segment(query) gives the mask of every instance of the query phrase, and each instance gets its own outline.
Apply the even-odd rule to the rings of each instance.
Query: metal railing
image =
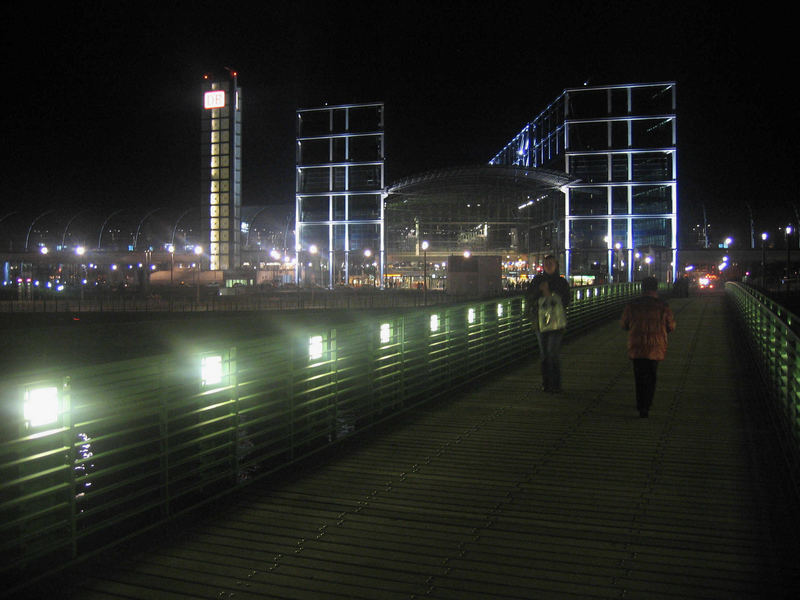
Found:
[[[800,320],[793,313],[750,286],[729,282],[725,289],[736,310],[750,349],[764,382],[770,416],[792,476],[795,491],[800,493],[800,388],[800,337],[796,332]]]
[[[504,368],[536,351],[525,297],[516,297],[370,316],[346,325],[320,323],[279,336],[242,340],[234,345],[197,347],[189,351],[67,369],[32,370],[9,377],[2,391],[3,422],[0,428],[0,546],[5,559],[0,566],[0,577],[18,587],[41,575],[86,558],[261,477],[292,464],[366,428]],[[567,333],[574,333],[621,313],[622,305],[639,290],[638,284],[620,284],[574,289]]]

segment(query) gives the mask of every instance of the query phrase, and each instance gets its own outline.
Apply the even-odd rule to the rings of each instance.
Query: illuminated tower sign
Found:
[[[202,221],[204,242],[207,247],[208,269],[213,270],[230,270],[240,267],[241,209],[241,93],[237,83],[237,73],[230,71],[231,80],[213,81],[206,75],[203,90],[202,144],[201,152],[203,168]]]

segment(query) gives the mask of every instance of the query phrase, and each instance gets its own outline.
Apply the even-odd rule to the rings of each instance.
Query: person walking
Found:
[[[673,313],[667,303],[659,299],[657,291],[658,283],[654,276],[642,280],[642,295],[625,306],[621,321],[622,328],[628,331],[627,351],[633,365],[637,408],[642,419],[648,416],[655,392],[658,363],[665,358],[668,341],[668,335],[676,326]]]
[[[566,326],[566,309],[569,304],[571,295],[568,282],[560,275],[556,258],[552,254],[544,257],[543,266],[544,272],[534,277],[526,292],[540,350],[542,385],[543,391],[550,393],[561,393],[561,377],[560,352]]]

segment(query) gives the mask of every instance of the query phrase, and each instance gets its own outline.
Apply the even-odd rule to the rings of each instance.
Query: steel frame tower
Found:
[[[297,282],[306,285],[316,284],[331,288],[338,284],[350,285],[357,279],[363,285],[366,281],[383,288],[385,263],[384,226],[384,104],[375,102],[297,110],[296,221]]]

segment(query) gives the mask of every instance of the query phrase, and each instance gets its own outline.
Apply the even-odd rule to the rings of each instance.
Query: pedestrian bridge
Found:
[[[800,570],[797,561],[797,343],[791,318],[754,291],[732,284],[727,293],[670,300],[677,321],[649,419],[640,419],[635,408],[631,367],[625,353],[625,334],[614,319],[637,286],[612,286],[575,291],[570,336],[563,350],[564,393],[555,396],[539,391],[539,373],[523,298],[421,310],[334,328],[312,327],[281,347],[257,339],[227,349],[106,364],[68,374],[51,372],[15,384],[44,408],[51,387],[61,410],[55,423],[38,423],[48,417],[27,413],[25,429],[2,442],[2,523],[7,594],[76,598],[797,598]]]

